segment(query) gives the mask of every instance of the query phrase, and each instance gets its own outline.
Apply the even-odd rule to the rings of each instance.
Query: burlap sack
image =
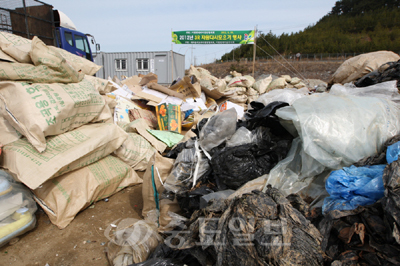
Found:
[[[292,79],[293,78],[289,75],[282,75],[279,77],[286,79],[284,80],[288,83],[291,83]]]
[[[63,175],[48,181],[38,188],[33,191],[35,195],[34,198],[47,214],[53,224],[55,224],[58,228],[63,229],[74,219],[78,212],[84,209],[94,202],[110,196],[128,186],[142,183],[142,180],[133,169],[114,156],[108,156],[85,167]]]
[[[98,72],[102,67],[87,59],[83,57],[75,55],[63,49],[56,47],[52,46],[48,46],[51,50],[56,51],[62,55],[62,57],[66,59],[67,63],[69,63],[76,71],[80,71],[85,74],[91,76],[92,76]]]
[[[287,82],[286,82],[285,78],[278,78],[274,80],[268,85],[268,86],[266,90],[266,92],[268,92],[275,89],[282,89],[286,87],[287,86]]]
[[[33,64],[27,63],[20,63],[0,62],[0,66],[1,70],[0,75],[0,80],[23,81],[35,83],[72,83],[79,82],[83,79],[84,74],[76,70],[57,52],[50,49],[39,38],[34,37],[31,44],[31,50],[28,54]]]
[[[0,82],[0,99],[5,105],[8,110],[6,118],[10,124],[22,134],[27,137],[28,140],[38,151],[43,152],[46,147],[46,136],[58,135],[88,123],[98,117],[105,107],[105,101],[92,84],[88,80],[84,79],[80,83],[62,84],[33,84],[14,82]]]
[[[290,84],[295,85],[301,82],[302,80],[301,79],[297,77],[293,77],[291,80]]]
[[[175,160],[164,157],[157,153],[155,153],[148,164],[146,171],[143,177],[142,194],[143,201],[143,205],[142,214],[145,220],[158,224],[158,216],[160,212],[160,208],[157,209],[157,204],[155,198],[155,193],[153,185],[153,180],[159,197],[164,190],[163,184],[162,186],[160,179],[164,182],[170,173],[172,169]]]
[[[84,78],[91,82],[97,90],[101,95],[106,95],[104,94],[109,93],[117,89],[109,80],[107,80],[92,76],[88,75],[85,75]]]
[[[298,89],[300,89],[307,86],[305,85],[307,84],[302,83],[304,82],[300,82],[294,85],[294,87]]]
[[[0,117],[0,133],[1,131],[0,138],[0,146],[4,146],[5,145],[13,142],[21,138],[22,135],[10,125],[8,121],[1,116]]]
[[[0,47],[2,51],[13,58],[18,62],[23,63],[27,63],[32,64],[32,61],[29,55],[29,53],[31,49],[31,40],[3,31],[1,31],[0,34]]]
[[[0,47],[0,59],[3,60],[10,62],[17,62],[16,60],[7,54],[3,51],[2,51]]]
[[[113,114],[113,113],[110,108],[108,104],[106,103],[103,110],[102,111],[98,116],[91,121],[91,123],[114,123]]]
[[[337,83],[345,84],[354,81],[375,70],[379,68],[383,63],[398,61],[400,57],[399,55],[391,51],[378,51],[374,52],[363,54],[353,57],[345,61],[335,72],[332,76],[327,85],[332,85]]]
[[[22,135],[14,128],[11,125],[4,117],[5,115],[5,109],[4,104],[1,100],[0,103],[0,146],[4,146],[5,145],[13,142],[21,138]]]
[[[230,100],[229,101],[236,103],[246,103],[248,98],[248,96],[244,94],[242,95],[238,95],[234,94],[233,96],[228,96],[226,97]]]
[[[9,170],[15,179],[23,183],[31,189],[35,189],[49,179],[53,178],[95,162],[111,153],[121,146],[128,136],[124,131],[115,124],[105,123],[94,124],[86,125],[72,131],[60,135],[47,138],[47,148],[45,152],[39,153],[25,138],[18,140],[3,147],[3,159],[0,165]]]
[[[258,81],[254,83],[252,87],[260,93],[258,94],[263,94],[265,93],[267,88],[272,81],[272,77],[270,74],[267,78],[259,80]]]
[[[134,170],[145,171],[150,160],[150,159],[156,151],[154,147],[143,137],[138,134],[134,133],[128,133],[128,137],[122,145],[114,152],[115,156],[119,157],[123,161],[134,169]]]
[[[0,47],[2,51],[13,58],[20,63],[25,63],[32,64],[33,62],[30,55],[31,51],[31,45],[32,41],[28,39],[10,33],[4,32],[0,32]],[[84,74],[89,75],[94,75],[101,67],[90,61],[85,58],[75,55],[63,49],[56,47],[52,46],[48,46],[49,49],[58,53],[64,58],[65,58],[67,63],[71,65],[76,71],[80,71]]]
[[[235,77],[228,83],[227,87],[247,87],[247,88],[251,87],[254,83],[255,81],[253,77],[248,75],[244,76],[241,76]]]

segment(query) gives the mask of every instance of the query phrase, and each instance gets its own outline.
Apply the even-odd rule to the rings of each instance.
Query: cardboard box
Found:
[[[176,132],[181,133],[181,123],[182,125],[181,117],[181,113],[180,106],[178,105],[168,104],[164,103],[157,106],[156,107],[157,118],[159,129],[162,130]]]

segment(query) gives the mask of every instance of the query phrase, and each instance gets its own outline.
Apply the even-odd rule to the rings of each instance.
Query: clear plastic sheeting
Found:
[[[355,84],[349,83],[342,85],[336,84],[331,87],[330,94],[335,95],[347,95],[362,96],[375,97],[390,100],[400,104],[400,95],[398,91],[397,84],[397,80],[392,80],[394,81],[389,81],[380,83],[366,87],[359,88],[354,85]]]
[[[339,96],[323,93],[296,100],[292,106],[280,108],[276,111],[276,115],[281,118],[290,119],[296,128],[303,143],[304,152],[324,166],[335,170],[347,167],[364,158],[380,152],[386,140],[396,135],[400,132],[400,113],[399,109],[395,103],[388,100],[370,97],[364,97],[345,95]]]
[[[212,148],[216,147],[228,139],[236,132],[236,128],[237,114],[235,109],[232,108],[217,114],[211,117],[204,126],[200,132],[200,138],[199,143],[203,150],[209,152]]]
[[[255,100],[255,101],[263,103],[266,106],[271,103],[276,101],[285,102],[291,105],[294,101],[298,99],[309,95],[309,91],[308,88],[304,87],[300,89],[294,89],[288,88],[272,90],[268,92],[263,94]],[[249,108],[251,107],[249,104]]]
[[[285,197],[293,193],[297,193],[306,188],[313,182],[317,175],[321,174],[325,170],[325,166],[324,166],[316,160],[304,152],[303,145],[301,139],[298,137],[292,141],[291,149],[290,149],[286,158],[281,161],[270,171],[269,175],[265,176],[267,180],[263,190],[266,191],[268,185],[269,185],[280,190]]]
[[[104,232],[110,239],[107,246],[107,256],[111,266],[125,266],[146,261],[148,257],[162,241],[162,238],[159,234],[155,225],[142,220],[138,220],[133,218],[128,218],[120,221],[115,229],[115,231],[111,232],[112,225]]]
[[[226,147],[232,147],[247,144],[251,143],[253,140],[253,134],[251,131],[244,127],[240,127],[232,136],[226,143]]]

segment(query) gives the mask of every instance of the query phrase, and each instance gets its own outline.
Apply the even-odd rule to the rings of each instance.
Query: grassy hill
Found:
[[[259,32],[257,40],[257,57],[261,56],[268,57],[267,53],[271,55],[276,55],[275,48],[281,55],[286,55],[300,53],[305,54],[310,53],[363,53],[381,50],[387,50],[400,53],[400,0],[342,0],[337,2],[330,12],[318,21],[315,25],[311,25],[300,32],[288,34],[284,33],[279,36],[274,35],[272,32],[266,33]],[[253,45],[242,45],[221,57],[222,61],[244,58],[252,58],[253,50]]]

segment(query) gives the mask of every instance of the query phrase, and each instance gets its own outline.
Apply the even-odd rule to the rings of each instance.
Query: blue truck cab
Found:
[[[53,45],[60,48],[87,59],[93,61],[92,51],[89,44],[88,37],[92,38],[90,43],[95,44],[96,52],[100,50],[100,45],[96,43],[92,35],[79,32],[74,24],[69,17],[59,10],[54,9],[53,6],[37,0],[8,0],[6,1],[0,1],[0,14],[1,16],[0,31],[5,31],[26,38],[31,39],[35,36],[39,37],[46,45]]]
[[[56,46],[72,53],[81,57],[83,57],[93,62],[93,59],[91,49],[86,35],[82,33],[68,28],[60,27],[56,27],[55,32],[56,30]]]

